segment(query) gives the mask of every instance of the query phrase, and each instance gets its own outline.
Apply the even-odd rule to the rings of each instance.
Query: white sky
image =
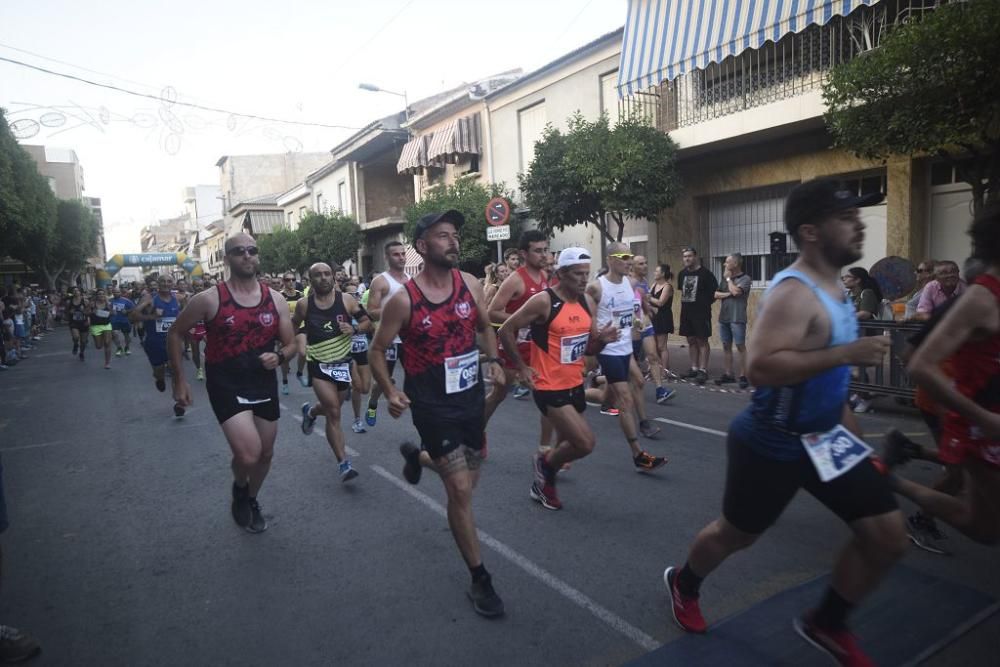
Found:
[[[287,144],[308,151],[327,151],[353,131],[240,120],[234,129],[228,115],[168,105],[161,97],[171,87],[179,100],[264,116],[357,127],[403,108],[400,97],[357,90],[362,80],[409,95],[410,101],[517,66],[528,72],[625,23],[626,0],[284,0],[224,0],[128,0],[36,0],[32,2],[0,2],[0,56],[154,95],[158,100],[144,99],[49,75],[0,61],[0,103],[10,119],[42,121],[38,134],[21,142],[74,149],[84,167],[85,194],[102,198],[108,254],[139,250],[139,228],[183,211],[182,189],[189,185],[218,183],[217,159],[222,155],[283,152]]]

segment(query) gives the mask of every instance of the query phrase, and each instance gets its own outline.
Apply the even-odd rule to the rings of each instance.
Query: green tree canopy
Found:
[[[486,229],[490,224],[486,222],[485,213],[487,205],[493,197],[504,197],[510,202],[513,195],[503,183],[483,185],[474,177],[462,177],[450,186],[439,186],[429,189],[421,200],[408,207],[405,212],[407,222],[404,227],[404,234],[411,243],[417,220],[425,214],[455,209],[462,213],[466,221],[461,233],[460,262],[463,267],[478,269],[495,259],[495,242],[486,241]],[[519,232],[519,225],[512,219],[511,240],[506,245],[515,245]]]
[[[257,239],[260,255],[260,268],[264,273],[273,274],[279,274],[290,270],[295,271],[303,270],[305,262],[301,244],[296,232],[285,227],[281,227],[268,234],[262,235]]]
[[[893,29],[876,49],[833,69],[822,93],[829,110],[825,118],[837,145],[866,158],[883,159],[891,155],[933,155],[945,158],[956,167],[961,178],[972,186],[976,212],[988,201],[1000,200],[1000,77],[997,73],[1000,62],[1000,4],[994,0],[976,0],[946,4],[920,18]]]
[[[597,227],[608,241],[621,241],[627,218],[644,218],[655,221],[662,210],[673,205],[680,191],[680,182],[676,170],[676,144],[665,134],[645,123],[639,113],[623,115],[612,129],[606,114],[593,121],[588,121],[578,112],[568,119],[568,128],[565,133],[549,125],[536,147],[528,172],[518,176],[524,198],[541,230],[550,234],[570,226],[589,223]]]
[[[301,260],[297,267],[304,269],[316,262],[324,262],[330,264],[342,264],[347,260],[355,257],[362,239],[362,233],[360,227],[351,216],[334,211],[328,214],[323,214],[310,211],[300,222],[295,233],[300,243]]]
[[[56,215],[51,225],[45,228],[37,228],[30,234],[24,237],[24,243],[16,249],[16,257],[44,275],[48,287],[55,287],[57,281],[64,271],[71,274],[80,272],[97,250],[98,224],[90,209],[77,200],[58,200]]]

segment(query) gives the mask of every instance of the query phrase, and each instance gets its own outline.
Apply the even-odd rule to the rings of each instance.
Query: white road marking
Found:
[[[356,458],[360,456],[359,452],[358,452],[349,446],[348,447],[345,442],[345,449],[346,453],[352,457]],[[325,438],[325,429],[323,430],[314,430],[313,435]],[[297,414],[292,417],[301,423],[303,420],[302,414]]]
[[[481,530],[476,530],[479,540],[501,556],[533,577],[592,614],[615,630],[632,640],[645,650],[651,651],[660,647],[661,643],[599,604],[581,592],[542,568],[515,550]],[[447,518],[447,510],[433,499],[378,465],[372,465],[372,470],[420,502],[432,511],[442,517]]]
[[[26,445],[0,448],[0,452],[6,452],[42,448],[52,446],[64,443],[68,441],[53,441],[49,442]]]
[[[653,420],[663,423],[715,435],[722,437],[727,437],[727,432],[686,423],[665,418],[657,417]]]

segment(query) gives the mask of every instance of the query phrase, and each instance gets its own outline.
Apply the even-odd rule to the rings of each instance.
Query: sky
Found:
[[[357,89],[362,81],[408,95],[411,101],[469,81],[521,66],[526,73],[624,24],[626,0],[357,0],[213,1],[37,0],[29,3],[0,2],[0,56],[151,96],[144,98],[59,77],[0,60],[0,104],[21,134],[20,142],[75,149],[84,170],[85,196],[101,197],[108,254],[139,251],[139,230],[152,222],[183,213],[183,187],[219,183],[216,161],[223,155],[329,150],[366,123],[402,109],[402,98]],[[349,128],[316,127],[250,119],[239,113]],[[180,106],[179,101],[226,110],[214,112]]]

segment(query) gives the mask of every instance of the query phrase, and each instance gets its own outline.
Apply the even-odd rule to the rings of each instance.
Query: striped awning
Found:
[[[405,245],[406,255],[406,262],[404,266],[404,272],[411,277],[415,276],[423,266],[423,257],[410,245]]]
[[[758,48],[768,41],[777,41],[786,34],[799,32],[812,24],[823,25],[835,16],[848,14],[861,5],[872,5],[878,0],[629,0],[618,77],[618,96],[624,97],[697,69],[705,68],[709,63],[718,63],[745,50]]]
[[[397,173],[402,174],[411,174],[422,173],[423,169],[428,165],[428,149],[430,141],[430,135],[425,135],[412,139],[404,145],[397,163]]]
[[[427,156],[430,163],[436,165],[440,165],[457,162],[462,155],[480,155],[480,117],[477,113],[453,121],[434,133],[429,148]]]

